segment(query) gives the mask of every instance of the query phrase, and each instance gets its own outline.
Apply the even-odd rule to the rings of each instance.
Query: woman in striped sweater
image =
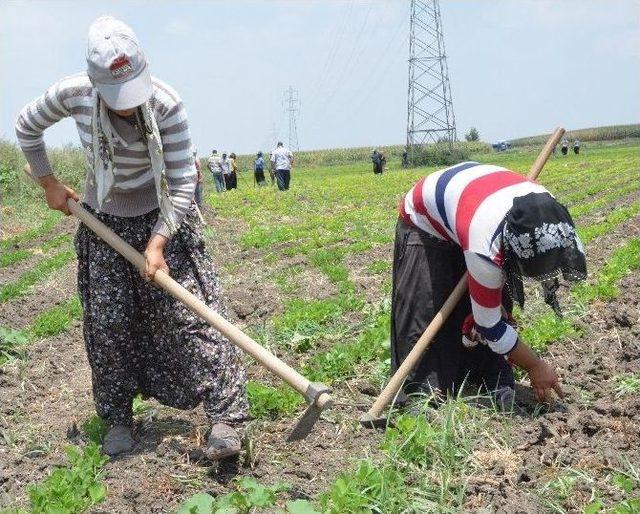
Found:
[[[84,225],[79,226],[75,241],[78,258],[78,288],[84,311],[84,337],[92,375],[94,398],[98,415],[109,425],[102,449],[112,455],[129,451],[135,446],[132,434],[132,400],[138,394],[154,397],[164,404],[182,409],[193,408],[202,402],[212,425],[206,452],[214,460],[239,453],[240,439],[233,426],[246,418],[245,375],[238,349],[164,292],[148,283],[160,268],[217,311],[224,313],[217,276],[205,248],[193,202],[197,178],[186,113],[182,102],[174,90],[151,75],[135,34],[127,25],[111,17],[101,17],[90,26],[87,56],[88,71],[60,80],[22,110],[17,120],[16,134],[36,180],[43,186],[49,207],[68,214],[67,198],[79,199],[75,192],[57,181],[46,154],[42,132],[65,117],[73,117],[88,161],[84,200],[85,206],[136,249],[144,252],[146,266],[142,275]]]
[[[469,272],[469,296],[462,300],[444,325],[407,382],[404,393],[454,393],[464,384],[481,388],[494,394],[499,406],[509,408],[514,404],[514,378],[508,360],[526,370],[537,398],[542,400],[550,388],[562,394],[557,376],[551,367],[522,342],[510,320],[512,300],[524,306],[522,275],[542,282],[549,303],[556,305],[555,292],[559,275],[571,281],[586,278],[586,266],[583,249],[567,209],[558,203],[544,187],[504,168],[472,162],[466,162],[432,174],[418,182],[400,202],[394,254],[392,306],[392,368],[397,368],[453,290],[465,271]]]

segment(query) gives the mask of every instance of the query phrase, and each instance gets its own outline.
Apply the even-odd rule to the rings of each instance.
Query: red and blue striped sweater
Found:
[[[544,187],[514,172],[501,167],[473,162],[465,162],[434,173],[420,180],[408,193],[399,205],[400,217],[405,223],[437,238],[456,243],[462,248],[469,275],[469,287],[472,309],[477,329],[484,337],[492,350],[503,355],[510,352],[517,344],[517,332],[503,320],[501,312],[502,288],[504,284],[502,240],[502,231],[505,218],[512,206],[514,198],[528,194],[548,192]]]

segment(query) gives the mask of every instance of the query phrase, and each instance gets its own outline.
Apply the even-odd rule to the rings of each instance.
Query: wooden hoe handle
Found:
[[[208,323],[246,353],[252,356],[261,364],[290,385],[305,397],[309,403],[313,403],[321,409],[328,405],[331,400],[330,394],[324,392],[315,397],[313,395],[314,385],[309,380],[274,355],[247,335],[237,327],[225,319],[164,272],[159,269],[155,274],[153,281],[172,296],[184,304],[188,309]],[[145,266],[145,258],[141,254],[109,228],[97,219],[76,201],[69,199],[67,204],[71,212],[102,239],[136,267],[142,271]]]
[[[368,412],[360,419],[364,424],[373,423],[377,421],[385,407],[392,401],[402,386],[406,378],[411,372],[430,345],[432,341],[466,291],[468,284],[468,273],[466,271],[455,288],[402,363],[373,404]],[[557,127],[549,139],[534,163],[528,175],[528,179],[536,180],[553,150],[565,132],[563,128]]]

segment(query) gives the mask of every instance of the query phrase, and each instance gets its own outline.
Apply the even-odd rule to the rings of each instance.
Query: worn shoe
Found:
[[[207,458],[211,460],[218,460],[237,455],[241,452],[241,442],[240,437],[234,428],[223,423],[217,423],[212,426],[208,439],[206,448],[204,452]]]
[[[132,451],[135,445],[131,430],[129,427],[122,425],[115,425],[109,429],[103,441],[102,450],[105,455],[113,456]]]

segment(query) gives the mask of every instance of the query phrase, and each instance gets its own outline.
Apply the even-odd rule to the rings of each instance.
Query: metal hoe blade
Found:
[[[287,437],[286,441],[290,442],[300,440],[306,438],[322,414],[322,410],[315,404],[311,404],[307,408],[303,415]]]
[[[332,405],[332,401],[326,402],[321,408],[317,403],[317,399],[324,393],[329,393],[331,389],[323,384],[317,383],[311,383],[305,395],[310,404],[307,408],[304,413],[286,439],[289,442],[300,440],[307,437],[315,425],[324,410]]]

